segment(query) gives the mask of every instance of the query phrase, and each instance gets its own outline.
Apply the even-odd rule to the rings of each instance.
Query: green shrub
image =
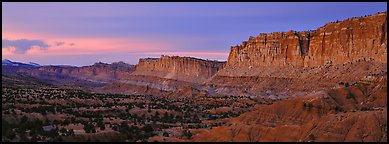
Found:
[[[341,82],[338,84],[343,85],[346,87],[349,87],[351,85],[347,82]]]
[[[363,106],[361,109],[361,111],[368,111],[373,109],[371,107]]]
[[[348,99],[352,99],[350,98],[355,99],[356,97],[354,94],[350,93],[345,97]]]
[[[316,140],[316,137],[312,134],[309,135],[309,140],[313,141]]]
[[[313,107],[313,106],[312,102],[309,102],[308,107],[308,111],[311,111]]]
[[[343,110],[343,108],[339,106],[337,106],[333,109],[338,112],[342,112]]]
[[[183,132],[183,136],[189,139],[193,138],[192,137],[192,133],[187,129],[186,128]]]

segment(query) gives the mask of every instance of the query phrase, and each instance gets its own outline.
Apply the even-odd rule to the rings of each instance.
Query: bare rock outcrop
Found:
[[[115,80],[122,79],[125,77],[130,75],[133,71],[135,67],[136,66],[132,65],[122,62],[115,62],[111,64],[109,64],[100,62],[89,66],[78,67],[60,66],[46,66],[38,67],[39,71],[65,75],[82,79],[97,81],[110,81]]]
[[[387,81],[386,76],[374,76],[366,78],[353,86],[337,88],[326,92],[311,93],[303,97],[278,101],[271,104],[257,104],[254,111],[247,112],[237,117],[225,119],[226,125],[218,127],[196,134],[192,141],[239,141],[246,142],[269,141],[305,141],[336,141],[340,142],[345,141],[354,142],[358,141],[381,142],[387,141]]]
[[[207,79],[213,76],[220,69],[221,69],[224,64],[224,62],[205,60],[190,57],[168,56],[162,56],[159,58],[150,58],[140,59],[135,71],[131,75],[137,75],[154,76],[162,78],[171,79],[182,81],[197,83],[201,83]]]
[[[369,16],[354,18],[350,18],[343,21],[332,22],[326,24],[322,27],[312,31],[305,31],[299,32],[293,31],[262,34],[256,37],[250,37],[248,41],[244,41],[241,45],[232,47],[226,65],[213,77],[205,83],[217,93],[222,94],[259,96],[268,96],[265,91],[272,91],[276,97],[289,97],[301,93],[323,90],[327,90],[337,86],[341,82],[354,83],[371,74],[387,74],[387,12],[382,12],[377,14]]]
[[[364,17],[345,19],[347,20],[328,23],[322,27],[312,31],[306,31],[298,32],[294,31],[282,32],[277,32],[266,34],[260,34],[256,37],[250,37],[248,41],[244,41],[240,46],[232,46],[226,66],[226,68],[241,67],[272,66],[284,67],[285,66],[310,67],[318,66],[326,64],[341,64],[359,59],[371,59],[378,62],[387,63],[387,11],[373,15]]]

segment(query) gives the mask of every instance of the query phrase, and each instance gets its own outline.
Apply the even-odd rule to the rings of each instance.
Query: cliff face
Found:
[[[275,66],[282,67],[286,66],[309,67],[313,67],[323,65],[328,63],[335,64],[341,64],[359,59],[370,59],[378,62],[387,63],[387,13],[385,12],[370,16],[358,18],[347,19],[341,22],[337,22],[327,23],[322,27],[312,31],[307,31],[299,32],[293,31],[262,34],[256,37],[250,37],[248,41],[244,41],[241,45],[231,47],[231,49],[226,67],[239,67],[268,66]]]
[[[100,81],[107,81],[117,79],[121,79],[127,76],[133,71],[135,66],[127,64],[123,62],[118,62],[110,64],[102,63],[100,62],[90,66],[78,67],[55,66],[47,66],[39,67],[39,71],[57,74],[66,75],[83,79],[86,79]]]
[[[224,64],[224,62],[205,60],[194,58],[189,57],[167,56],[161,56],[161,58],[150,58],[140,59],[135,71],[131,75],[137,75],[154,76],[162,78],[172,79],[189,82],[200,83],[214,75],[220,69],[221,69]]]

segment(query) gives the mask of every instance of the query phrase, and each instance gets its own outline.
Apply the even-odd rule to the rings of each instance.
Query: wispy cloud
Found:
[[[8,49],[8,51],[11,51],[11,49],[13,53],[22,54],[26,53],[29,50],[33,48],[39,47],[39,49],[41,49],[45,50],[51,46],[47,44],[47,43],[42,40],[33,40],[23,39],[13,40],[3,39],[2,42],[2,48],[4,49]]]
[[[65,42],[56,42],[56,46],[60,46],[65,44]]]

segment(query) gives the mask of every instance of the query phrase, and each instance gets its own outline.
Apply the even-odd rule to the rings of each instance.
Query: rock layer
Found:
[[[58,74],[67,75],[78,78],[91,80],[98,81],[108,81],[122,79],[130,75],[133,71],[135,66],[133,65],[127,64],[123,62],[117,62],[110,64],[103,63],[99,62],[100,63],[95,63],[94,65],[81,67],[77,67],[55,66],[45,66],[39,67],[39,70],[45,72]]]
[[[134,65],[130,65],[123,62],[117,62],[110,64],[102,63],[100,62],[93,65],[80,67],[70,66],[46,66],[32,67],[10,66],[2,66],[2,74],[11,76],[16,75],[22,75],[31,76],[38,79],[47,81],[50,83],[62,85],[72,85],[78,87],[98,87],[111,82],[124,79],[129,76],[133,71],[135,67]]]
[[[213,76],[220,69],[221,69],[224,64],[224,62],[205,60],[189,57],[167,56],[161,56],[161,58],[150,58],[140,59],[135,71],[131,75],[137,75],[154,76],[162,78],[191,82],[197,83],[201,83],[207,79]]]
[[[370,16],[356,18],[352,18],[341,21],[327,23],[322,27],[312,31],[306,31],[298,32],[294,31],[282,32],[277,32],[266,34],[261,34],[256,37],[250,37],[248,41],[244,41],[240,46],[232,46],[226,67],[241,67],[270,66],[275,66],[282,67],[286,66],[309,67],[313,67],[328,64],[341,64],[359,59],[371,59],[379,62],[386,63],[387,59],[387,11]]]

